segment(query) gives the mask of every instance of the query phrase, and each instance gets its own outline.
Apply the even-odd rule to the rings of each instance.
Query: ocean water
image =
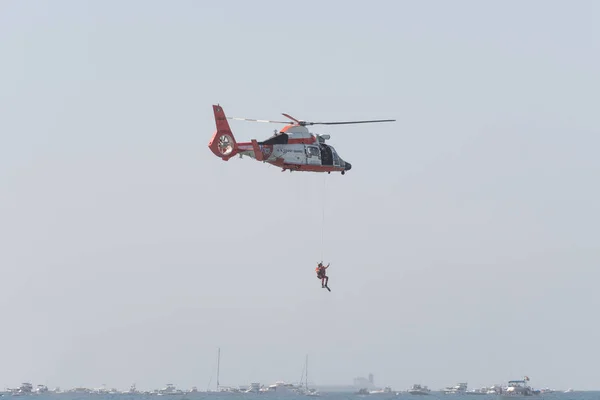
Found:
[[[138,394],[134,395],[128,394],[92,394],[66,393],[56,394],[52,393],[27,396],[13,396],[9,394],[0,397],[6,400],[10,398],[35,397],[30,400],[200,400],[204,399],[217,400],[289,400],[302,398],[306,400],[312,399],[337,400],[425,400],[501,400],[498,395],[449,395],[433,392],[427,396],[418,396],[405,393],[393,394],[359,395],[346,392],[342,393],[336,392],[321,392],[320,397],[311,397],[296,395],[258,394],[232,393],[187,393],[180,395],[168,395],[162,396]],[[600,391],[576,391],[569,393],[556,392],[527,397],[532,400],[600,400]]]

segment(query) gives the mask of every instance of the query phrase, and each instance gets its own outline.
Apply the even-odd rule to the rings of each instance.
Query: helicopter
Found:
[[[332,122],[311,122],[299,120],[287,114],[281,113],[291,121],[276,121],[226,117],[223,108],[218,104],[213,106],[214,115],[217,129],[213,135],[208,145],[209,149],[217,156],[226,161],[237,155],[241,158],[245,156],[280,167],[282,171],[328,172],[339,172],[343,175],[352,168],[351,164],[340,157],[333,146],[326,144],[325,141],[330,139],[330,135],[312,134],[306,126],[317,125],[332,125],[387,122],[392,122],[396,120],[379,120]],[[286,124],[280,131],[275,130],[274,135],[263,141],[253,139],[249,142],[237,142],[229,126],[228,119],[258,122]]]

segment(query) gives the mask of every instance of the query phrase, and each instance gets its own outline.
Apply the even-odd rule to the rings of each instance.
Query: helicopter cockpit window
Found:
[[[340,159],[337,153],[334,149],[330,147],[332,152],[333,160],[334,165],[339,166],[340,166]]]

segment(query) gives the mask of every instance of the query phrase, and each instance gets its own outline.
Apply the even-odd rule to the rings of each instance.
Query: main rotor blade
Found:
[[[296,119],[288,114],[284,113],[282,113],[282,115],[290,119],[299,124],[302,124],[303,121],[300,121]]]
[[[290,122],[266,120],[252,119],[247,118],[227,117],[228,119],[237,120],[254,122],[273,123],[290,124]]]
[[[332,122],[303,122],[304,124],[309,125],[332,125],[351,124],[369,123],[388,122],[392,122],[397,121],[393,119],[389,119],[387,120],[372,120],[354,121]]]
[[[274,123],[290,125],[298,125],[302,126],[311,125],[333,125],[352,124],[371,123],[388,122],[392,122],[396,121],[395,119],[379,120],[371,120],[351,121],[329,122],[312,122],[299,120],[285,113],[281,114],[293,121],[294,122],[284,121],[265,120],[259,119],[242,118],[234,117],[227,117],[228,119],[235,120],[255,122],[270,123]]]

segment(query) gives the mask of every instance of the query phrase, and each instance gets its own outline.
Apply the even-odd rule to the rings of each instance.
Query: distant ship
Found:
[[[374,395],[388,395],[393,393],[391,387],[387,386],[383,389],[377,390],[373,390],[369,392],[369,394]]]
[[[540,393],[533,390],[527,383],[530,378],[526,377],[522,380],[513,380],[508,382],[508,387],[504,390],[502,392],[500,396],[505,398],[526,397],[532,396]]]
[[[467,390],[467,384],[468,383],[464,382],[463,383],[459,383],[452,387],[447,387],[441,391],[445,394],[462,394],[466,392]]]
[[[467,395],[484,395],[488,394],[488,388],[484,387],[479,389],[468,390],[464,393]]]
[[[414,384],[407,392],[413,395],[429,395],[431,391],[427,386],[423,386],[419,384]]]
[[[297,396],[299,387],[293,384],[282,382],[284,381],[279,381],[260,390],[260,394],[266,394],[270,393],[274,394],[278,396],[284,395],[293,395]]]
[[[156,394],[159,395],[181,395],[185,393],[181,390],[176,388],[173,384],[169,383],[167,383],[165,388],[158,390]]]

